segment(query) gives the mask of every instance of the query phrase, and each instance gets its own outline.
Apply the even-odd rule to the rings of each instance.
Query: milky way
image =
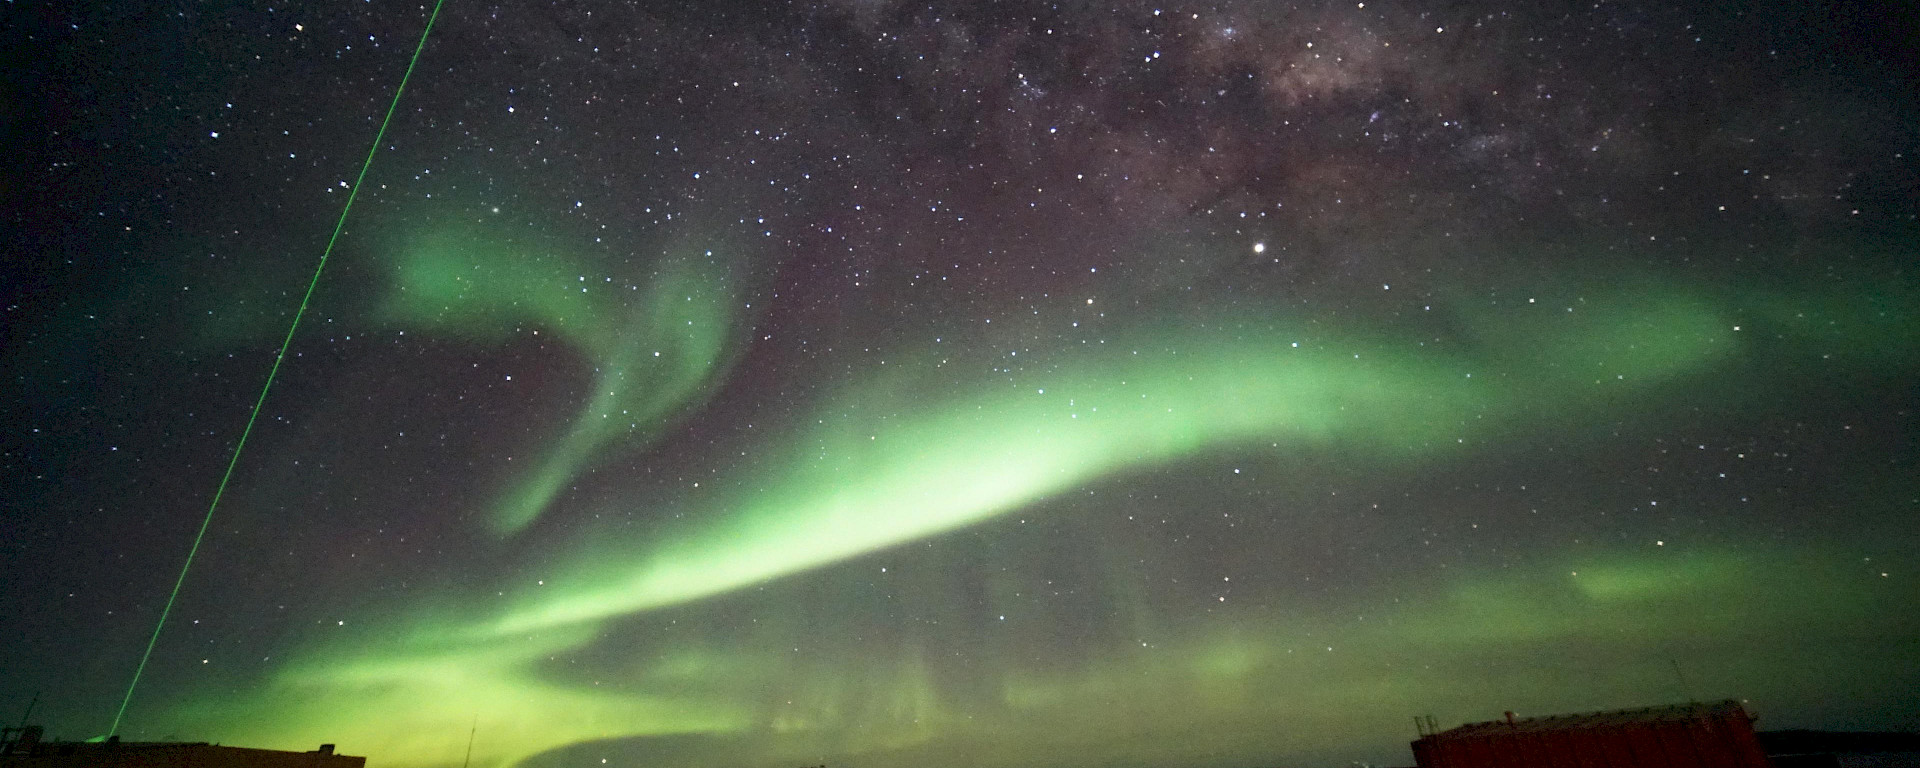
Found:
[[[1675,7],[1661,4],[897,3],[886,0],[654,8],[448,1],[428,40],[120,729],[121,736],[306,750],[323,741],[391,767],[474,765],[1222,766],[1407,763],[1411,715],[1444,723],[1737,697],[1769,728],[1920,728],[1914,396],[1920,358],[1914,50],[1897,22],[1849,5]],[[326,7],[39,8],[10,30],[6,301],[6,695],[61,738],[104,736],[431,9],[379,0]]]

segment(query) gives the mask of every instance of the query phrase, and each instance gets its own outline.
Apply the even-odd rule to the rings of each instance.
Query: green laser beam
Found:
[[[437,0],[430,16],[354,183],[300,303],[218,485],[178,576],[108,732],[109,737],[115,735],[188,573],[236,467],[239,459],[321,277],[333,249],[344,228],[344,224],[381,143],[402,95],[435,22],[444,0]]]

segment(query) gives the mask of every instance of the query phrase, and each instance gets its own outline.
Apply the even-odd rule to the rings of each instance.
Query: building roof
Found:
[[[1521,733],[1574,730],[1597,730],[1665,724],[1676,724],[1728,719],[1736,716],[1745,720],[1750,720],[1743,707],[1735,700],[1724,700],[1718,702],[1685,704],[1622,710],[1491,721],[1467,724],[1425,737],[1440,740],[1475,738]]]

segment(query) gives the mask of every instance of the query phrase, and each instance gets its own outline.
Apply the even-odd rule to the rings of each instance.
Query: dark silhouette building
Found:
[[[1752,727],[1753,719],[1736,700],[1652,708],[1517,719],[1509,712],[1504,720],[1468,724],[1450,730],[1427,733],[1411,744],[1418,768],[1773,768]]]
[[[334,744],[322,744],[318,750],[301,752],[235,747],[205,743],[163,742],[122,742],[115,738],[99,742],[44,741],[38,725],[7,729],[4,740],[0,740],[0,768],[365,768],[366,757],[335,754]]]

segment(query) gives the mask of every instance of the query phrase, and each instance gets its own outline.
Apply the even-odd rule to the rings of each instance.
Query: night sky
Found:
[[[446,0],[118,730],[124,740],[198,740],[305,751],[327,741],[382,768],[461,765],[505,766],[1212,767],[1409,764],[1414,715],[1461,722],[1735,697],[1767,728],[1920,729],[1920,21],[1901,4],[1582,2],[1000,2],[552,3]],[[0,722],[23,714],[68,740],[106,735],[432,9],[392,0],[308,3],[13,3],[0,10],[5,413],[0,422]]]

